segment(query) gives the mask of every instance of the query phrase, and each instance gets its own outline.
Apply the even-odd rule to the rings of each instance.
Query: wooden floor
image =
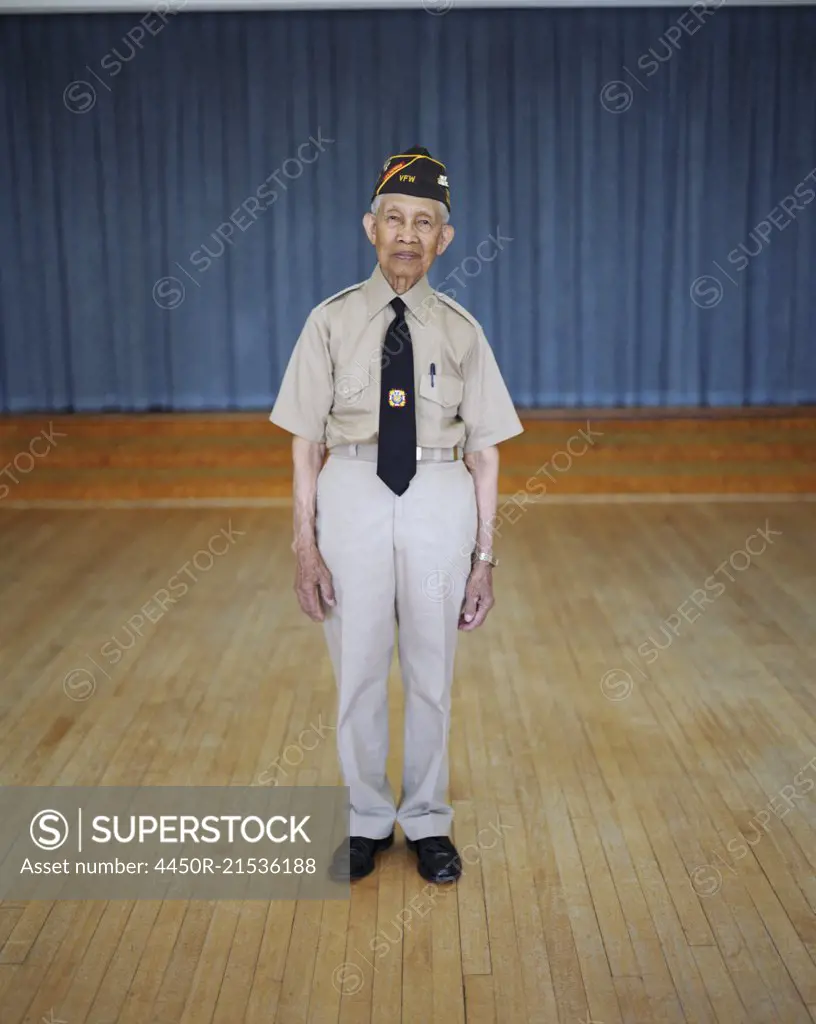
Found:
[[[533,505],[501,536],[496,605],[483,630],[460,640],[452,731],[451,790],[456,812],[455,837],[469,864],[459,886],[432,898],[405,852],[402,837],[347,902],[36,903],[0,905],[0,1021],[4,1024],[292,1024],[296,1022],[404,1024],[551,1024],[813,1022],[816,1014],[816,504]],[[337,784],[333,683],[320,629],[299,615],[293,595],[288,509],[27,510],[0,508],[0,781],[5,785],[94,785]],[[235,541],[173,604],[130,645],[126,623],[223,528]],[[396,668],[393,677],[391,781],[399,787],[401,702]],[[107,641],[128,648],[116,665],[99,654]],[[325,739],[298,750],[298,737],[311,728]],[[271,765],[284,755],[285,779]]]

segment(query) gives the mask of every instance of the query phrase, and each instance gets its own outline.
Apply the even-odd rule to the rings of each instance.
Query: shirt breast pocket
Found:
[[[433,404],[424,408],[431,410],[436,410],[448,418],[456,417],[463,395],[464,383],[462,379],[454,376],[443,374],[435,374],[432,379],[431,374],[424,374],[420,379],[419,396]]]
[[[368,408],[371,391],[370,384],[370,379],[363,369],[359,368],[355,370],[342,371],[342,369],[337,372],[334,379],[334,413],[340,412],[363,411]]]

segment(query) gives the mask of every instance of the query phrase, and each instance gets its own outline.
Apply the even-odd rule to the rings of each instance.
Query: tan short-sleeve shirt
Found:
[[[377,266],[369,279],[325,300],[310,313],[289,361],[269,420],[290,433],[332,448],[337,445],[377,443],[380,395],[379,369],[384,338],[395,313],[389,303],[396,295]],[[478,321],[446,295],[433,291],[425,276],[403,296],[414,357],[417,435],[418,446],[446,448],[462,446],[466,453],[482,450],[522,433],[523,429],[491,348]]]

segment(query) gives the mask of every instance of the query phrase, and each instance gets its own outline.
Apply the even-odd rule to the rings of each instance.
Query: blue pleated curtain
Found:
[[[814,263],[816,231],[816,11],[806,8],[719,8],[702,19],[677,8],[425,12],[193,13],[167,6],[161,15],[6,16],[0,19],[0,403],[1,411],[269,408],[305,316],[323,298],[369,275],[375,258],[360,223],[383,160],[406,145],[421,144],[448,164],[456,239],[430,278],[481,319],[518,406],[679,406],[816,402]]]

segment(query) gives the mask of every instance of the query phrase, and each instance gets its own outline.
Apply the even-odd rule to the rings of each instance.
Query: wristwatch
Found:
[[[498,560],[494,558],[492,554],[482,551],[474,551],[472,555],[472,561],[481,561],[489,563],[490,565],[494,567],[498,565]]]

